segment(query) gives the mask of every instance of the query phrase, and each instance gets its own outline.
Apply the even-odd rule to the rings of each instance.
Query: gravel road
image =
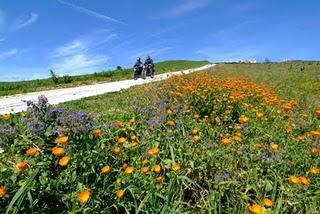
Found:
[[[79,99],[86,97],[94,96],[110,92],[114,92],[129,88],[133,86],[166,79],[173,75],[181,75],[208,69],[213,68],[216,64],[209,64],[198,68],[185,70],[183,71],[171,72],[157,75],[152,79],[148,78],[145,80],[142,79],[134,80],[133,79],[120,81],[112,82],[90,85],[68,88],[49,90],[9,96],[0,97],[0,114],[3,114],[13,112],[20,112],[26,110],[27,106],[23,101],[26,100],[37,101],[38,96],[45,95],[48,99],[50,104],[56,104]]]

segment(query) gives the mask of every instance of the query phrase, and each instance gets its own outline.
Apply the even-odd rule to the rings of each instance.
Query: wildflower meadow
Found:
[[[26,112],[2,115],[0,121],[0,213],[251,213],[255,214],[270,213],[320,213],[320,178],[319,174],[320,160],[320,107],[309,110],[301,109],[296,99],[288,100],[280,98],[275,90],[254,82],[247,78],[230,77],[220,78],[209,72],[201,72],[196,74],[174,77],[162,82],[135,87],[135,95],[130,96],[126,114],[121,120],[107,121],[95,121],[100,112],[78,112],[49,105],[46,97],[40,96],[37,103],[27,102],[28,108]]]

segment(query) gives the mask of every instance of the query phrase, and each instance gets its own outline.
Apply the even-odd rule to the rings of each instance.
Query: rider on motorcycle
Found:
[[[143,72],[144,70],[144,66],[142,62],[141,61],[140,57],[138,58],[137,59],[137,60],[134,66],[134,79],[136,79],[140,76],[142,76],[142,78],[145,78],[145,76]]]
[[[147,57],[144,64],[145,67],[147,72],[146,73],[147,76],[151,76],[152,79],[154,75],[154,65],[153,61],[150,56],[147,56]]]
[[[153,67],[154,66],[153,61],[150,56],[147,56],[146,60],[144,64],[145,65],[151,65]]]
[[[142,68],[143,67],[143,63],[142,63],[140,58],[141,57],[137,58],[137,60],[134,66],[136,68],[137,67],[138,68]]]

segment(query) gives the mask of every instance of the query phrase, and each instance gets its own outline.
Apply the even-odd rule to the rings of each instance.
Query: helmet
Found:
[[[137,61],[141,61],[141,58],[139,57],[138,56]]]
[[[151,58],[148,54],[147,59],[151,59]]]

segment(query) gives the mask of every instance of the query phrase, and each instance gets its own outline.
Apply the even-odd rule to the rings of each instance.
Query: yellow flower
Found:
[[[286,112],[291,111],[293,108],[294,107],[290,104],[288,103],[284,105],[284,108]]]
[[[149,161],[150,160],[146,159],[144,160],[143,160],[142,164],[145,165],[149,163]]]
[[[95,128],[92,132],[92,133],[94,137],[98,137],[101,136],[101,129],[97,128]]]
[[[175,172],[179,172],[181,168],[180,164],[176,163],[175,162],[172,166],[172,170]]]
[[[153,167],[153,171],[158,174],[159,173],[161,172],[161,166],[158,164]]]
[[[258,143],[255,145],[258,149],[262,149],[264,146],[264,144],[262,143]]]
[[[318,150],[316,147],[313,147],[310,149],[310,153],[315,156],[316,155],[317,155],[319,151]]]
[[[200,130],[196,128],[192,130],[192,135],[198,135],[199,131]]]
[[[132,174],[134,170],[134,167],[128,166],[127,168],[126,166],[125,173],[128,174]]]
[[[293,175],[289,177],[289,181],[295,184],[299,183],[300,181],[301,180],[297,177]]]
[[[145,174],[149,172],[149,167],[145,166],[144,165],[141,169],[141,171],[144,175]]]
[[[169,120],[168,122],[167,120],[167,125],[171,127],[175,126],[175,122],[173,120]]]
[[[194,114],[193,117],[194,120],[198,120],[200,117],[200,115],[198,114]]]
[[[105,165],[101,170],[101,173],[106,174],[108,174],[110,172],[110,168],[109,165]]]
[[[120,189],[118,190],[117,190],[115,194],[116,194],[116,197],[120,199],[124,197],[125,191],[126,190]]]
[[[279,148],[278,144],[272,143],[270,146],[270,147],[273,151],[278,150],[278,146]]]
[[[290,134],[292,134],[292,128],[291,127],[287,127],[286,129],[286,133],[289,135]]]
[[[5,196],[7,191],[5,187],[6,186],[1,185],[0,188],[0,197],[1,197]]]
[[[158,176],[157,178],[156,176],[156,181],[159,183],[161,183],[163,180],[164,179],[163,176]]]
[[[136,135],[132,135],[130,138],[132,142],[138,141],[137,140],[137,136]]]
[[[297,140],[301,142],[304,141],[305,137],[303,136],[299,136],[298,135]]]
[[[26,161],[24,162],[20,162],[16,164],[18,165],[16,165],[19,171],[21,171],[25,170],[28,166],[28,162]]]
[[[239,118],[240,123],[248,123],[249,121],[249,117],[245,116],[246,115],[241,115]]]
[[[316,137],[320,137],[320,131],[311,131],[310,134],[311,132],[311,136]]]
[[[68,136],[59,136],[56,141],[58,142],[56,143],[63,145],[67,144],[69,139]]]
[[[126,138],[122,137],[119,137],[117,141],[119,144],[124,144],[126,142]]]
[[[160,151],[161,150],[157,147],[154,147],[150,149],[149,148],[148,153],[149,155],[153,156],[157,155]]]
[[[221,120],[218,116],[217,118],[216,116],[215,121],[217,125],[221,125]]]
[[[82,204],[86,203],[90,198],[91,195],[91,191],[89,190],[84,190],[79,193],[78,194],[78,201]]]
[[[65,156],[61,158],[58,163],[60,166],[65,166],[69,163],[70,159],[70,157],[66,156]]]
[[[132,126],[135,122],[135,118],[133,118],[129,120],[128,125],[128,126]]]
[[[221,141],[222,144],[225,145],[229,145],[231,143],[229,139],[227,138],[223,138]]]
[[[300,183],[301,183],[306,186],[308,186],[310,184],[310,180],[305,177],[300,177],[299,180],[300,178]]]
[[[258,118],[262,118],[263,116],[263,114],[258,112],[256,114],[257,119]]]
[[[30,149],[26,150],[26,154],[29,156],[35,156],[38,150],[38,148],[34,147],[32,148],[28,148]]]
[[[116,181],[116,184],[119,185],[124,182],[123,181],[121,178],[120,179],[119,177]]]
[[[121,150],[120,147],[115,147],[111,150],[115,153],[114,154],[118,155],[119,154]]]
[[[264,198],[263,202],[264,206],[268,207],[272,207],[273,203],[271,199],[267,198]]]
[[[166,112],[167,115],[172,115],[172,113],[173,113],[171,109],[167,109]]]
[[[134,142],[130,144],[130,147],[133,149],[137,147],[138,145],[138,143]]]
[[[311,167],[309,171],[311,173],[315,175],[318,174],[318,169],[315,167]]]
[[[9,114],[4,114],[3,116],[2,114],[2,119],[5,121],[9,121],[11,119],[11,115]]]
[[[200,139],[201,138],[197,135],[196,134],[193,138],[193,142],[196,143],[198,143]]]
[[[235,136],[234,135],[234,140],[238,142],[241,142],[242,141],[241,136],[241,132],[239,137],[239,135],[237,135],[237,132]]]
[[[251,214],[264,214],[264,208],[262,206],[255,204],[253,204],[249,209]]]
[[[62,148],[57,147],[53,147],[51,150],[53,155],[56,156],[60,156],[64,154],[64,149]]]

